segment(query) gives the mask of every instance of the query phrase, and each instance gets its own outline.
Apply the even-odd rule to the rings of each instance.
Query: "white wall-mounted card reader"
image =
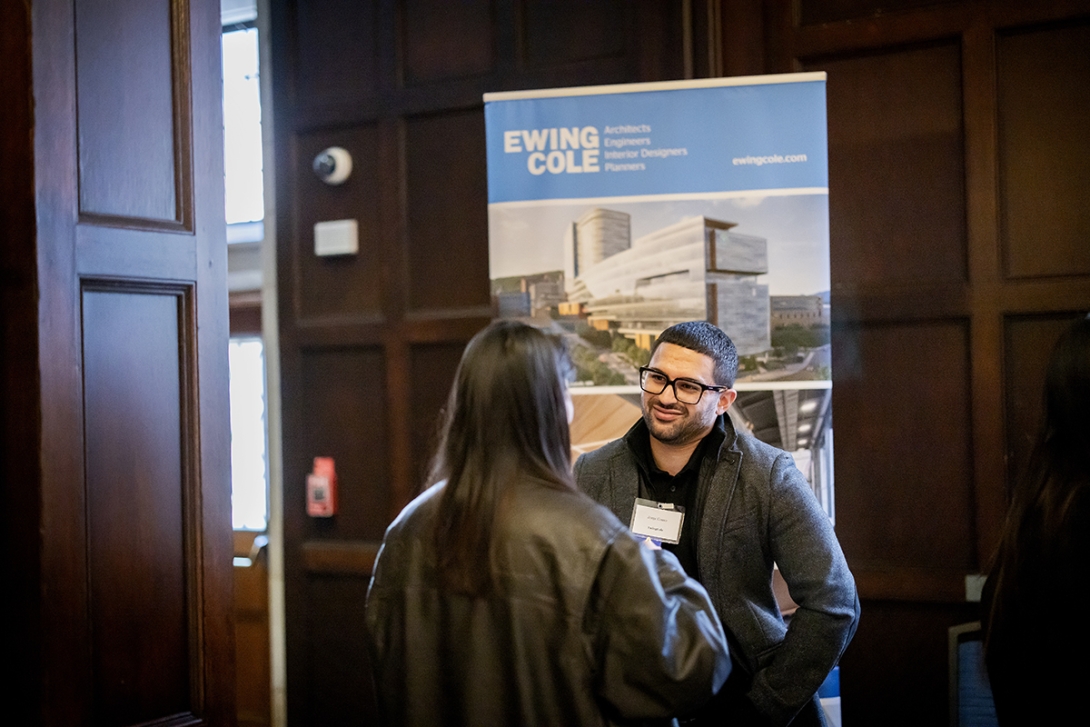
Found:
[[[316,256],[328,256],[357,254],[359,249],[358,236],[358,224],[356,219],[347,219],[321,222],[314,225],[314,247]]]

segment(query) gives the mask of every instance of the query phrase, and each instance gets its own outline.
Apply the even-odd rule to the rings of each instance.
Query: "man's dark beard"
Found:
[[[704,436],[704,430],[708,426],[701,422],[698,411],[686,413],[686,410],[673,407],[664,407],[674,411],[680,411],[685,418],[670,425],[671,429],[680,423],[680,427],[673,436],[660,436],[662,425],[654,421],[651,411],[652,406],[647,406],[643,412],[643,418],[652,436],[663,444],[674,445],[686,445],[698,440]]]

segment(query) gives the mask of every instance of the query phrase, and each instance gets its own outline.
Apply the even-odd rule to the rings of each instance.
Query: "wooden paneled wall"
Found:
[[[737,0],[677,2],[561,0],[425,1],[283,0],[273,3],[273,68],[276,99],[279,304],[283,386],[288,700],[291,725],[338,725],[372,713],[361,615],[368,577],[385,526],[421,484],[439,410],[464,343],[489,319],[486,196],[481,95],[485,91],[804,70],[828,71],[838,532],[865,599],[860,629],[841,666],[844,718],[847,725],[943,724],[947,716],[946,627],[977,618],[977,605],[966,601],[965,576],[984,570],[1000,528],[1009,488],[1039,414],[1041,373],[1049,346],[1067,320],[1090,307],[1089,205],[1090,3],[1078,0],[1039,3],[917,0],[851,0]],[[333,520],[312,520],[304,514],[304,481],[314,455],[336,457],[341,511]],[[347,259],[313,256],[313,223],[342,217],[360,222],[360,253]],[[326,187],[309,170],[314,154],[333,144],[349,149],[356,163],[351,179],[341,187]]]
[[[674,79],[684,75],[683,13],[678,3],[565,0],[379,0],[287,0],[272,3],[273,79],[276,99],[279,315],[282,370],[288,695],[289,722],[294,726],[356,724],[374,712],[363,635],[363,604],[374,558],[386,526],[421,486],[440,411],[465,342],[492,317],[488,280],[487,201],[482,93],[500,90]],[[329,520],[306,517],[304,483],[315,456],[334,456],[339,486],[339,513]],[[351,257],[321,258],[314,255],[313,227],[316,221],[358,219],[360,251]],[[331,145],[346,148],[353,157],[353,174],[343,186],[326,186],[310,169],[315,155]]]
[[[837,0],[784,0],[767,14],[768,71],[826,70],[828,94],[837,530],[864,599],[861,625],[840,669],[845,725],[943,724],[947,711],[946,627],[979,617],[976,604],[966,602],[965,576],[987,570],[1012,487],[1039,419],[1044,364],[1060,329],[1090,308],[1090,13],[1087,2],[968,2]]]

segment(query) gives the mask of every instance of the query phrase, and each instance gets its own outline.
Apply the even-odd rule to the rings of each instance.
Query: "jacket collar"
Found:
[[[705,515],[702,519],[699,543],[704,543],[707,537],[718,537],[718,525],[707,516],[723,518],[732,496],[741,452],[738,446],[738,435],[729,416],[726,412],[718,418],[709,437],[715,437],[709,442],[710,448],[704,452],[704,461],[700,463],[698,502]],[[622,522],[629,523],[633,505],[639,491],[639,447],[648,448],[650,433],[642,417],[637,420],[623,437],[624,446],[617,449],[610,464],[611,496],[610,507]],[[725,462],[731,466],[726,468],[718,467]]]
[[[712,429],[698,448],[698,452],[702,450],[703,456],[718,462],[726,452],[731,451],[738,452],[737,443],[737,434],[729,415],[725,413],[717,418]],[[622,438],[628,448],[642,466],[652,464],[650,446],[650,432],[642,416],[632,426]],[[708,448],[703,449],[706,443]]]

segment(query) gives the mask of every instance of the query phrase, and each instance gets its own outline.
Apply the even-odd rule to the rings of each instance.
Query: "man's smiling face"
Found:
[[[659,395],[642,392],[641,401],[644,420],[653,438],[666,445],[683,446],[699,440],[711,430],[717,417],[728,409],[736,394],[731,388],[721,392],[705,391],[697,404],[688,404],[678,401],[673,386],[667,386]],[[670,379],[685,379],[709,386],[719,385],[714,376],[714,362],[711,357],[674,344],[663,343],[656,348],[648,367],[657,370]]]

